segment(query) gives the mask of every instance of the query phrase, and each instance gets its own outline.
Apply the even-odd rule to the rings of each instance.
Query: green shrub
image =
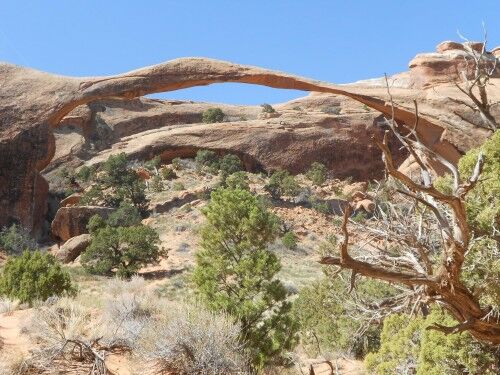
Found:
[[[226,178],[225,183],[226,187],[232,189],[250,190],[249,189],[249,180],[246,172],[242,171],[238,171],[238,172],[233,173]]]
[[[210,108],[203,112],[202,117],[202,121],[205,123],[216,123],[223,122],[225,115],[223,111],[219,108]]]
[[[125,202],[122,202],[119,207],[116,211],[110,214],[106,221],[107,224],[113,227],[117,227],[122,226],[124,227],[137,225],[141,223],[141,215],[137,208]],[[100,215],[93,215],[100,218]]]
[[[295,234],[293,232],[289,231],[285,233],[282,238],[282,244],[287,248],[291,250],[295,250],[297,247],[297,238]]]
[[[155,171],[156,170],[160,167],[161,163],[161,157],[162,156],[158,155],[153,158],[145,162],[144,165],[145,168],[151,171]]]
[[[185,186],[180,182],[178,181],[174,181],[172,185],[172,189],[175,191],[180,191],[185,190]]]
[[[278,232],[278,219],[260,204],[259,200],[248,191],[236,189],[220,189],[213,192],[210,203],[203,211],[207,221],[201,232],[201,250],[196,255],[196,266],[193,276],[194,282],[201,297],[208,307],[216,311],[222,311],[238,320],[241,325],[241,338],[246,345],[252,357],[254,366],[260,368],[269,363],[280,359],[284,351],[291,349],[295,343],[296,325],[290,317],[291,304],[287,300],[287,293],[283,284],[275,277],[281,266],[277,256],[266,248],[275,240]]]
[[[311,180],[314,185],[321,185],[326,181],[327,177],[327,169],[325,165],[321,163],[317,162],[313,162],[310,167],[306,174],[306,177],[310,180]]]
[[[276,111],[270,104],[264,103],[265,104],[261,104],[263,114],[264,113],[275,113]]]
[[[463,179],[469,178],[472,174],[480,151],[484,153],[485,162],[481,178],[473,190],[469,192],[466,198],[466,207],[469,221],[475,231],[478,235],[493,233],[498,228],[500,221],[500,131],[497,130],[481,147],[470,150],[459,160],[459,171]],[[449,176],[438,179],[435,184],[437,188],[446,192],[450,192],[452,184]]]
[[[265,186],[265,190],[269,192],[273,198],[279,198],[284,195],[289,196],[294,196],[298,194],[300,190],[300,185],[296,182],[295,177],[285,170],[278,170],[272,174],[267,185]]]
[[[33,252],[26,251],[17,257],[9,257],[4,267],[0,276],[0,294],[8,297],[12,299],[17,299],[22,303],[27,303],[31,305],[36,300],[44,301],[51,296],[60,296],[64,294],[74,294],[75,290],[72,285],[70,277],[68,273],[62,269],[60,264],[53,255],[47,253],[43,253],[37,250]]]
[[[181,170],[182,168],[182,162],[180,158],[178,157],[177,157],[172,160],[172,168],[175,170]]]
[[[221,175],[222,184],[225,184],[226,178],[230,175],[239,171],[243,170],[243,165],[239,157],[233,154],[227,154],[220,160],[219,167]]]
[[[9,227],[4,227],[0,232],[0,248],[4,249],[8,254],[13,255],[20,255],[24,250],[32,251],[36,249],[37,245],[36,241],[32,238],[28,231],[16,224],[13,224]]]
[[[86,166],[82,166],[78,171],[76,174],[76,178],[81,181],[84,182],[88,182],[94,178],[95,176],[96,170],[97,170],[95,166],[90,167]]]
[[[446,335],[438,331],[425,329],[431,325],[436,323],[451,327],[457,323],[445,312],[435,309],[426,318],[420,317],[411,317],[405,314],[394,314],[384,320],[380,348],[377,352],[371,353],[366,357],[365,362],[367,369],[373,373],[381,375],[409,373],[419,375],[464,374],[479,374],[490,375],[497,374],[500,369],[495,361],[495,356],[499,354],[492,349],[480,344],[466,332],[450,335]]]
[[[164,190],[163,182],[161,176],[159,175],[154,175],[151,179],[151,180],[149,184],[150,189],[155,192],[160,192]]]
[[[343,272],[341,277],[325,277],[301,289],[297,298],[294,302],[293,311],[294,318],[299,322],[301,342],[311,357],[330,352],[342,352],[349,353],[358,358],[363,358],[367,353],[378,349],[381,327],[363,316],[356,308],[355,304],[360,299],[367,303],[372,303],[395,294],[394,289],[384,283],[364,278],[360,279],[357,283],[355,297],[347,293],[349,278],[348,273]]]
[[[177,178],[177,176],[174,170],[174,169],[166,167],[161,170],[161,172],[162,178],[166,180],[171,180]]]
[[[100,228],[97,222],[93,221],[88,225],[92,225],[91,238],[91,242],[81,257],[82,266],[89,272],[93,274],[106,275],[111,275],[115,272],[119,277],[128,278],[135,274],[140,268],[149,264],[157,262],[162,253],[158,246],[160,242],[159,237],[155,230],[144,225],[139,225],[128,227],[112,227],[108,225]]]
[[[212,173],[216,173],[219,169],[219,159],[217,155],[214,151],[208,150],[199,150],[196,155],[195,160],[196,163],[198,168],[201,168],[206,167]]]
[[[80,201],[80,205],[102,205],[114,207],[118,207],[121,202],[125,201],[130,203],[136,207],[142,212],[146,211],[148,202],[145,195],[146,186],[135,171],[128,166],[127,156],[124,152],[116,155],[111,155],[101,166],[92,186],[88,191],[84,193]]]

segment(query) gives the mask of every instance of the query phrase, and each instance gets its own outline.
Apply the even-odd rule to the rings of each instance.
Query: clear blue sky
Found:
[[[367,0],[363,1],[305,0],[256,0],[252,1],[222,0],[135,1],[131,0],[0,0],[0,60],[6,61],[64,75],[88,76],[118,73],[179,57],[192,56],[204,56],[274,69],[336,83],[343,83],[406,70],[408,61],[418,52],[433,51],[436,44],[442,40],[457,39],[457,29],[472,39],[482,38],[481,21],[485,22],[489,30],[490,47],[500,45],[500,0]],[[220,84],[163,94],[163,97],[245,104],[274,103],[300,96],[297,92],[234,84]]]

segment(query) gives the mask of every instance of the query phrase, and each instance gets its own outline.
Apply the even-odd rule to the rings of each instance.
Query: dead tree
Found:
[[[463,94],[467,96],[468,100],[456,99],[450,98],[450,100],[467,107],[476,113],[479,113],[484,127],[494,131],[499,128],[499,125],[491,113],[491,108],[495,103],[491,103],[488,97],[487,87],[490,83],[490,79],[497,73],[498,59],[486,50],[487,46],[487,33],[484,29],[484,38],[482,43],[474,43],[459,34],[464,41],[463,46],[466,54],[463,58],[464,62],[462,69],[457,71],[456,78],[452,79],[455,85]],[[460,118],[462,116],[455,112]]]
[[[384,225],[375,226],[371,229],[375,242],[368,251],[353,251],[349,249],[349,234],[348,225],[353,209],[350,205],[345,210],[342,226],[344,240],[340,247],[340,256],[324,256],[320,262],[327,265],[333,265],[352,271],[352,280],[359,275],[392,283],[405,285],[413,293],[417,300],[426,306],[431,303],[436,303],[446,309],[460,323],[455,326],[448,327],[437,324],[429,327],[447,334],[468,331],[478,340],[495,345],[500,344],[500,321],[490,309],[480,305],[478,297],[473,295],[460,278],[465,258],[472,236],[467,219],[464,202],[467,193],[473,189],[481,175],[484,159],[480,153],[472,175],[466,180],[462,179],[457,168],[438,154],[421,143],[415,130],[418,126],[418,110],[416,105],[417,120],[413,127],[406,127],[395,122],[394,118],[385,121],[399,140],[417,162],[422,172],[421,181],[417,182],[395,167],[387,141],[388,129],[382,141],[375,140],[381,151],[387,173],[402,187],[398,192],[407,199],[411,199],[417,207],[432,216],[434,224],[428,227],[428,233],[438,234],[438,241],[434,238],[429,240],[428,235],[417,234],[427,222],[427,217],[415,224],[417,231],[408,230],[411,225],[404,221],[412,217],[411,212],[389,220],[389,213],[385,212],[386,220],[380,220]],[[432,185],[430,167],[426,161],[438,161],[450,170],[453,181],[452,193],[448,194],[441,192]]]

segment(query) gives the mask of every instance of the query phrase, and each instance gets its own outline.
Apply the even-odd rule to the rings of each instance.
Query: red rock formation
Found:
[[[391,114],[391,107],[386,101],[387,95],[383,87],[337,86],[259,68],[200,58],[175,59],[161,64],[110,77],[86,78],[63,77],[9,64],[0,64],[0,76],[2,80],[0,93],[0,226],[16,220],[36,234],[41,227],[45,210],[46,188],[39,174],[49,163],[55,152],[55,142],[53,130],[65,116],[80,105],[110,98],[131,98],[157,92],[161,92],[220,82],[235,82],[265,85],[270,87],[322,92],[347,96],[387,115]],[[417,132],[424,143],[453,162],[457,161],[460,153],[442,136],[446,125],[436,118],[429,121],[424,112],[420,119]],[[413,110],[397,106],[394,112],[396,120],[412,125],[416,119]],[[393,89],[395,99],[410,102],[416,92],[404,89]]]

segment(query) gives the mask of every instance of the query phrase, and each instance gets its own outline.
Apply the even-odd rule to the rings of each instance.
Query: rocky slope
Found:
[[[48,185],[39,173],[48,166],[47,172],[68,160],[97,162],[110,153],[109,149],[100,154],[95,152],[111,146],[111,152],[126,148],[135,157],[150,157],[157,152],[168,158],[178,151],[193,153],[194,149],[210,147],[221,151],[230,150],[243,156],[250,166],[268,168],[286,167],[296,171],[301,170],[313,159],[320,156],[333,169],[341,172],[345,166],[353,175],[372,176],[368,162],[377,159],[376,153],[367,142],[370,136],[378,132],[376,114],[362,112],[344,121],[342,107],[339,116],[309,112],[301,118],[293,102],[279,107],[282,117],[269,119],[254,119],[257,108],[240,108],[234,112],[250,121],[234,121],[210,127],[203,125],[181,126],[197,122],[203,105],[194,103],[163,102],[142,100],[125,103],[117,98],[129,99],[147,94],[219,82],[239,82],[341,95],[387,115],[391,114],[391,106],[386,101],[387,93],[380,81],[338,86],[253,67],[200,58],[179,59],[112,77],[84,78],[62,77],[4,63],[0,65],[0,76],[4,79],[0,91],[0,227],[16,220],[36,234],[41,230],[47,206]],[[456,94],[449,84],[431,85],[432,89],[420,89],[412,75],[420,65],[419,75],[443,77],[436,65],[420,63],[412,65],[409,74],[394,78],[395,118],[402,123],[413,124],[416,120],[412,103],[416,97],[421,104],[418,132],[423,142],[455,163],[461,152],[480,142],[488,133],[474,127],[480,119],[462,114],[465,110],[447,98]],[[313,103],[319,98],[313,96],[302,100]],[[497,90],[492,97],[493,102],[500,96]],[[464,123],[461,117],[468,117],[470,123]],[[61,124],[57,134],[57,144],[54,130]],[[172,110],[177,104],[183,110]],[[58,158],[49,166],[55,154]],[[152,136],[151,129],[160,133]],[[433,78],[428,82],[439,82]]]

